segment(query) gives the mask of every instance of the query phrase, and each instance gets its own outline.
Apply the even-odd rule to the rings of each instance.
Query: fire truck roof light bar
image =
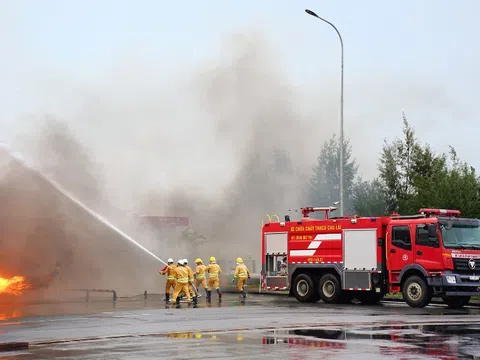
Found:
[[[419,210],[420,215],[421,214],[430,215],[436,215],[455,216],[460,216],[461,214],[462,213],[458,210],[444,209],[423,208]]]

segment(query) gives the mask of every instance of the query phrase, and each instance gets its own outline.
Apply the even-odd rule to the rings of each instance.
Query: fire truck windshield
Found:
[[[480,220],[463,220],[444,220],[439,221],[443,242],[445,248],[474,249],[480,250]]]

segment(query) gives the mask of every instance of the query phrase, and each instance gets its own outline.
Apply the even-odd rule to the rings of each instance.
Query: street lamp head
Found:
[[[306,9],[305,12],[310,15],[318,18],[319,16],[314,12],[308,9]]]

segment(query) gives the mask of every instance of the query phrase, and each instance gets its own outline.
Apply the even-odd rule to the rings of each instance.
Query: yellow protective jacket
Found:
[[[172,265],[169,266],[171,267],[165,266],[160,273],[163,275],[167,275],[167,280],[174,280],[176,271],[175,273],[176,266],[172,264]]]
[[[210,264],[205,268],[206,272],[208,272],[210,277],[218,277],[221,272],[221,268],[220,267],[218,264]]]
[[[176,273],[175,276],[178,283],[187,284],[188,284],[189,280],[189,277],[188,270],[186,267],[182,266],[178,266],[175,270]]]
[[[234,279],[239,278],[246,278],[250,277],[250,273],[248,268],[247,267],[247,266],[242,263],[242,264],[237,265],[234,275]]]
[[[199,265],[198,264],[195,270],[196,279],[199,280],[201,280],[205,278],[205,274],[206,266],[202,264]]]
[[[193,282],[194,278],[193,271],[188,265],[185,265],[185,269],[186,268],[188,272],[188,276],[189,282]]]

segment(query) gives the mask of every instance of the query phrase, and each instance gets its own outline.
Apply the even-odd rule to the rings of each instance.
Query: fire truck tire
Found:
[[[442,297],[443,302],[450,308],[454,309],[458,309],[463,307],[467,305],[470,301],[470,296],[463,296],[459,297]]]
[[[432,292],[425,281],[421,276],[413,275],[408,277],[404,283],[402,288],[402,292],[403,298],[407,304],[411,307],[416,308],[422,308],[428,305],[432,298]]]
[[[321,299],[326,303],[336,303],[339,301],[342,291],[339,280],[336,276],[332,274],[328,273],[321,277],[319,284],[319,291]]]
[[[314,276],[309,275],[311,274],[302,273],[295,277],[292,290],[295,297],[299,302],[305,303],[316,302],[319,300],[317,291],[315,288]]]

